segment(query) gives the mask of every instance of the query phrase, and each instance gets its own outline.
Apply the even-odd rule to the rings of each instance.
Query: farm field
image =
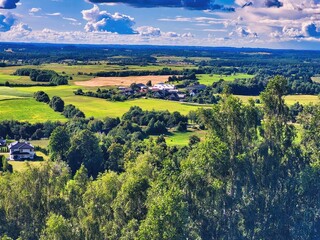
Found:
[[[225,81],[233,81],[238,78],[242,79],[247,78],[253,78],[254,76],[255,75],[245,74],[239,74],[227,76],[226,75],[212,74],[200,74],[198,75],[197,76],[198,80],[200,84],[208,85],[212,85],[212,83],[217,82],[221,79],[222,79]]]
[[[319,103],[320,101],[319,97],[314,95],[289,95],[284,97],[286,104],[291,105],[292,105],[297,102],[298,102],[301,104],[306,105],[312,103]],[[259,96],[251,96],[235,95],[235,96],[240,98],[243,102],[247,103],[250,98],[255,99],[253,100],[259,99]]]
[[[38,102],[31,98],[27,98],[25,99],[18,99],[4,100],[0,101],[0,121],[5,120],[10,120],[27,121],[31,123],[50,121],[66,121],[65,117],[59,113],[53,111],[47,104]]]
[[[47,119],[53,121],[65,121],[66,119],[60,114],[55,112],[46,104],[37,102],[33,99],[31,97],[34,92],[42,90],[46,92],[50,97],[55,96],[60,96],[65,102],[65,104],[73,104],[85,113],[86,117],[103,118],[107,116],[114,117],[120,117],[129,110],[131,106],[139,106],[145,110],[169,110],[170,112],[177,111],[181,112],[183,114],[187,114],[191,110],[195,110],[199,108],[199,106],[195,106],[185,105],[178,102],[154,99],[139,99],[122,102],[113,102],[102,99],[74,95],[73,91],[79,87],[73,86],[59,86],[57,87],[43,87],[11,88],[6,88],[4,87],[0,88],[0,95],[8,90],[9,96],[17,96],[19,95],[29,97],[25,99],[17,99],[0,101],[0,120],[11,119],[34,122],[40,121],[41,122]]]
[[[155,84],[167,81],[169,76],[163,75],[165,76],[140,76],[120,77],[102,77],[92,78],[91,80],[87,81],[80,81],[74,82],[75,85],[82,86],[94,87],[111,86],[129,86],[133,83],[141,83],[146,84],[150,79],[152,82],[152,84]]]
[[[67,104],[73,104],[85,113],[87,118],[88,117],[92,116],[96,118],[103,118],[107,116],[112,117],[120,117],[129,110],[131,106],[138,106],[145,110],[155,110],[160,111],[167,110],[171,112],[177,111],[183,114],[188,114],[192,110],[197,110],[200,106],[194,106],[184,105],[178,102],[169,101],[165,100],[151,99],[139,99],[122,102],[113,102],[95,98],[73,96],[75,97],[68,97],[64,99]]]

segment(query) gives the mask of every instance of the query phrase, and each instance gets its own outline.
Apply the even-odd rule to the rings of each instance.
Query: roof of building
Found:
[[[28,149],[34,149],[34,148],[30,143],[26,142],[20,142],[16,141],[18,142],[14,142],[9,145],[9,149],[12,150]]]

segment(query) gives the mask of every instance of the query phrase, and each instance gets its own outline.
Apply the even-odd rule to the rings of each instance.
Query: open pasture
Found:
[[[47,104],[38,102],[31,98],[26,98],[24,99],[18,99],[6,100],[0,101],[0,121],[5,120],[10,120],[27,121],[32,123],[49,121],[64,121],[67,119],[59,113],[53,111]]]
[[[122,102],[113,102],[102,99],[87,97],[83,97],[76,96],[70,97],[63,98],[67,104],[73,104],[85,113],[87,117],[103,118],[108,116],[111,117],[121,117],[125,113],[133,106],[138,106],[145,110],[153,110],[162,111],[167,110],[171,112],[177,111],[183,114],[188,114],[192,110],[197,110],[200,106],[192,106],[184,105],[179,102],[169,101],[165,100],[151,99],[139,99]]]
[[[225,81],[233,81],[236,79],[249,79],[254,77],[254,75],[246,74],[240,73],[242,74],[229,75],[211,74],[201,74],[197,75],[198,80],[200,84],[209,85],[207,86],[214,84],[212,83],[217,82],[222,79]]]
[[[151,81],[153,85],[154,84],[165,82],[167,81],[169,76],[132,76],[128,77],[100,77],[94,78],[88,81],[82,81],[74,82],[75,85],[82,86],[93,87],[112,86],[129,86],[133,83],[141,83],[145,84],[149,81]]]

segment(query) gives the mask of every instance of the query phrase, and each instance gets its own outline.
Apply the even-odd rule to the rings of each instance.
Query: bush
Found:
[[[46,93],[42,91],[37,91],[39,92],[35,92],[34,95],[35,100],[39,102],[49,103],[50,102],[50,98],[49,97]]]
[[[64,102],[60,97],[56,96],[54,96],[49,103],[49,105],[54,111],[59,112],[63,112],[64,110]]]
[[[85,118],[85,114],[80,110],[73,105],[69,104],[71,105],[66,105],[63,112],[63,115],[68,118],[76,118],[74,117],[81,118]]]

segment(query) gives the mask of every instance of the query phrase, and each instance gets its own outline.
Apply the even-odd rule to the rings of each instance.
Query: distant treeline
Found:
[[[59,74],[52,70],[41,70],[29,68],[20,68],[22,69],[17,69],[14,73],[14,75],[21,76],[29,76],[32,81],[39,82],[48,82],[54,85],[67,85],[68,83],[68,77],[59,75]]]

